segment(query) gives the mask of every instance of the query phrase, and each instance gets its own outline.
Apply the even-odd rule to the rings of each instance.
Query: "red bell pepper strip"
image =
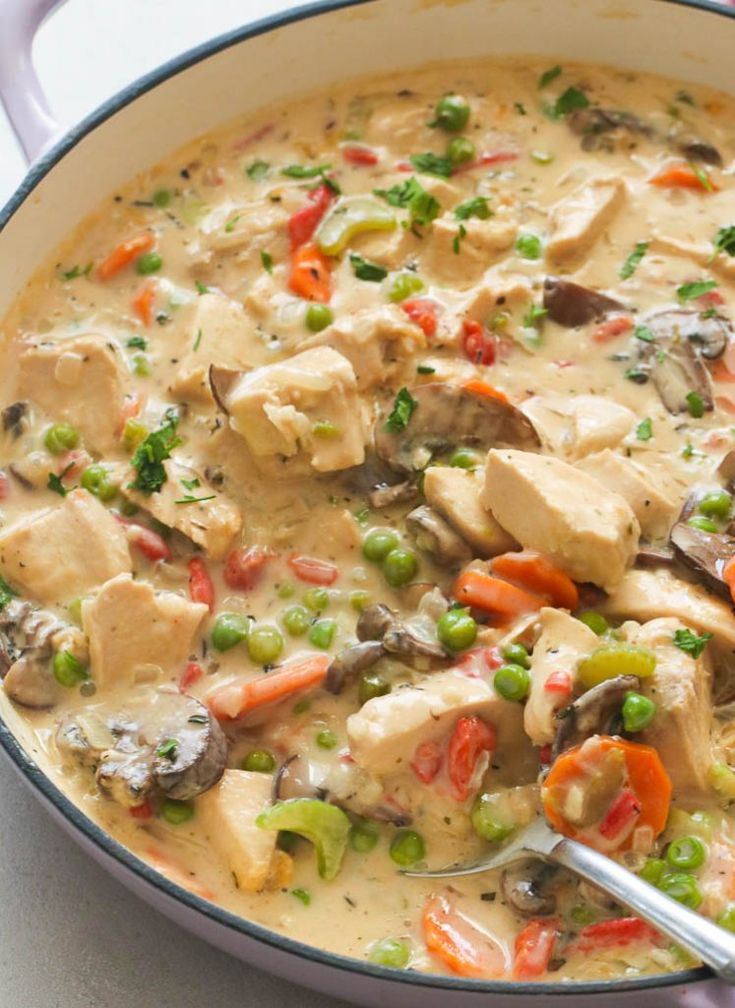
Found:
[[[475,715],[460,718],[450,739],[447,753],[449,777],[453,787],[455,797],[459,801],[465,801],[469,796],[478,761],[482,753],[495,751],[496,743],[496,733],[494,728]]]
[[[287,560],[288,565],[294,574],[300,580],[312,584],[327,586],[333,584],[339,576],[339,569],[333,564],[311,557],[299,555],[290,555]]]
[[[188,662],[179,682],[179,689],[181,693],[185,693],[193,685],[204,675],[204,671],[198,663],[194,662]]]
[[[649,924],[637,917],[624,917],[590,924],[583,927],[579,934],[576,944],[576,948],[583,952],[592,952],[635,943],[643,942],[654,944],[660,941],[661,935]]]
[[[438,774],[441,767],[442,759],[441,749],[436,742],[425,742],[418,745],[411,763],[411,768],[422,783],[427,784],[432,782]]]
[[[468,360],[478,365],[489,366],[495,362],[497,354],[497,340],[480,322],[467,318],[463,322],[463,351]]]
[[[228,587],[237,590],[250,590],[258,584],[263,574],[265,566],[273,559],[274,555],[271,551],[257,546],[251,546],[246,548],[234,550],[225,559],[223,570],[223,578]]]
[[[188,564],[189,579],[188,584],[191,601],[197,603],[202,603],[208,606],[211,613],[214,609],[215,597],[214,586],[206,565],[201,557],[192,557]]]
[[[528,922],[516,938],[513,971],[514,978],[520,980],[536,978],[544,973],[548,968],[560,930],[560,922],[555,919],[535,919]]]
[[[292,214],[288,222],[290,245],[292,251],[310,241],[318,225],[335,197],[333,190],[327,184],[321,184],[308,193],[309,203]]]
[[[366,146],[358,145],[350,145],[342,147],[342,156],[346,163],[358,166],[373,166],[378,163],[379,158],[375,151]]]
[[[440,307],[438,303],[427,298],[411,298],[401,302],[400,306],[412,321],[421,328],[427,338],[433,337],[437,330],[437,318]]]

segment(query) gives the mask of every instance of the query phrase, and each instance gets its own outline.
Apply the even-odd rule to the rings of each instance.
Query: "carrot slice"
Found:
[[[488,383],[478,379],[471,379],[461,384],[461,387],[467,391],[484,397],[497,399],[503,402],[509,402],[508,398],[504,393]]]
[[[726,563],[722,571],[722,579],[728,586],[733,603],[735,603],[735,556]]]
[[[576,586],[569,576],[546,557],[533,551],[504,553],[498,556],[491,562],[491,571],[501,577],[518,584],[535,594],[548,597],[554,606],[571,610],[576,609],[579,603],[579,594]]]
[[[232,720],[240,718],[261,707],[277,703],[295,694],[320,685],[324,680],[331,659],[325,655],[314,655],[296,661],[276,672],[266,674],[254,680],[227,685],[210,693],[207,699],[210,708],[216,717],[225,720]]]
[[[97,276],[102,280],[110,279],[145,252],[149,251],[155,243],[155,237],[152,233],[148,232],[123,242],[116,246],[100,264],[97,270]]]
[[[545,598],[530,593],[500,578],[493,577],[478,570],[467,570],[459,576],[454,586],[453,595],[457,601],[497,617],[504,621],[541,608],[547,603]]]
[[[592,337],[595,342],[600,343],[606,343],[629,331],[633,328],[633,320],[632,316],[624,314],[618,314],[607,319],[598,325],[594,331]]]
[[[289,280],[289,286],[292,291],[305,299],[325,303],[330,301],[332,290],[329,258],[313,243],[307,243],[294,250],[291,262],[291,272]]]
[[[584,787],[586,781],[593,781],[595,762],[599,766],[604,755],[616,749],[623,754],[628,782],[626,787],[636,797],[638,808],[636,828],[649,827],[655,839],[665,828],[668,815],[672,788],[671,782],[656,750],[651,747],[609,736],[598,736],[579,746],[575,746],[556,759],[542,787],[542,799],[545,815],[552,827],[565,835],[588,842],[578,827],[568,821],[563,814],[563,796],[573,787]],[[628,849],[633,841],[633,833],[628,832],[623,837],[618,849]]]
[[[497,978],[505,973],[508,965],[503,947],[500,943],[457,912],[451,902],[446,897],[437,895],[430,898],[425,905],[422,916],[422,925],[427,948],[453,972],[465,977],[476,978]]]
[[[702,169],[696,170],[689,164],[683,163],[665,167],[659,172],[648,180],[650,184],[665,188],[685,188],[694,189],[704,192],[710,192],[717,191],[719,187],[715,183],[709,174]]]
[[[140,289],[133,300],[132,305],[132,309],[135,314],[145,326],[150,326],[153,321],[153,307],[156,291],[156,285],[154,281],[148,280]]]

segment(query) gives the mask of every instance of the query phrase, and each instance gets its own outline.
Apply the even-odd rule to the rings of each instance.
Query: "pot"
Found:
[[[278,102],[356,75],[387,72],[436,60],[530,53],[555,59],[582,59],[661,73],[724,89],[732,86],[732,55],[735,51],[735,10],[702,0],[326,0],[256,22],[195,48],[130,85],[65,134],[53,119],[31,64],[30,52],[34,31],[59,0],[0,0],[0,95],[32,168],[0,215],[0,318],[47,253],[118,186],[191,138],[227,120],[255,111],[264,99]],[[513,984],[395,971],[316,949],[238,917],[173,884],[114,840],[64,795],[48,759],[33,740],[27,725],[0,691],[0,748],[25,782],[73,838],[115,877],[179,924],[235,956],[300,984],[365,1005],[402,1008],[470,1008],[490,1003],[521,1008],[542,1004],[598,1004],[618,1007],[624,1000],[641,1008],[657,1005],[715,1008],[732,1002],[731,992],[702,968],[657,977],[576,983]]]

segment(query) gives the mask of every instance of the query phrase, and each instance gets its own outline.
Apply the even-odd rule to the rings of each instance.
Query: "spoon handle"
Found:
[[[549,853],[549,859],[572,871],[610,895],[678,944],[697,956],[727,983],[735,984],[735,935],[716,925],[692,910],[673,900],[613,860],[587,846],[565,837]]]

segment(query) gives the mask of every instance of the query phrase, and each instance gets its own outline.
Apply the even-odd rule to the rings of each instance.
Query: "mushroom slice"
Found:
[[[619,717],[620,709],[628,691],[637,691],[640,687],[640,681],[636,676],[620,675],[602,682],[588,690],[557,715],[558,726],[552,746],[551,757],[552,762],[567,749],[594,734],[612,734],[617,727],[615,723]]]
[[[416,485],[410,481],[403,481],[395,484],[380,483],[371,488],[368,494],[368,503],[372,509],[382,509],[396,503],[412,500],[419,494]]]
[[[722,355],[733,337],[733,330],[729,319],[718,314],[704,317],[702,312],[695,310],[674,308],[650,313],[642,318],[642,323],[653,334],[656,344],[661,345],[673,340],[684,341],[694,345],[702,357],[709,360],[716,359]]]
[[[413,534],[419,548],[431,554],[438,565],[449,567],[459,566],[472,559],[472,552],[466,543],[440,515],[429,506],[420,506],[409,513],[405,519],[407,527]]]
[[[374,665],[387,652],[381,640],[366,640],[353,645],[349,646],[337,654],[328,667],[324,686],[326,690],[334,694],[339,694],[347,682],[353,679],[359,674]]]
[[[686,504],[682,517],[673,527],[670,534],[670,541],[677,559],[687,567],[695,572],[708,589],[731,602],[731,595],[729,587],[723,578],[722,573],[727,562],[735,556],[735,538],[725,532],[713,533],[688,525],[686,519],[689,509]]]
[[[152,705],[146,707],[145,720],[141,717],[141,726],[155,752],[154,773],[158,788],[174,799],[190,799],[209,789],[223,774],[227,756],[227,741],[219,724],[206,706],[193,697],[175,692],[161,692],[156,694]]]
[[[678,151],[689,161],[698,161],[721,168],[723,164],[723,159],[719,150],[712,144],[700,138],[694,137],[678,138],[675,145]]]
[[[356,633],[359,641],[369,641],[382,640],[385,633],[396,617],[386,605],[376,603],[365,608],[359,616],[356,627]]]
[[[448,656],[442,647],[422,634],[407,621],[401,620],[386,605],[374,604],[364,609],[358,620],[356,631],[358,638],[363,641],[380,641],[385,652],[404,657],[425,657],[437,659],[444,659]]]
[[[209,370],[209,381],[212,394],[219,408],[227,415],[230,415],[226,404],[227,397],[233,386],[242,375],[242,371],[234,369],[225,368],[212,364]]]
[[[313,766],[309,760],[295,754],[284,760],[273,779],[273,801],[280,801],[298,798],[315,798],[319,800],[326,800],[328,793],[320,774],[315,775]]]
[[[60,689],[52,673],[51,661],[56,650],[70,650],[78,657],[86,656],[86,645],[81,631],[44,610],[34,609],[30,603],[13,600],[0,611],[0,673],[6,694],[17,703],[31,708],[40,709],[52,707],[59,699]]]
[[[501,889],[506,902],[518,913],[525,916],[548,916],[556,911],[556,897],[546,890],[557,872],[556,867],[537,861],[525,860],[502,872],[501,879]]]
[[[4,408],[0,414],[4,431],[11,434],[15,440],[26,430],[29,425],[30,408],[28,403],[23,401],[18,401]]]
[[[375,451],[394,470],[412,474],[424,470],[434,455],[461,444],[473,445],[486,450],[497,444],[510,445],[528,450],[540,447],[540,439],[529,419],[511,403],[499,397],[485,396],[462,386],[436,382],[419,386],[411,391],[413,407],[410,417],[401,431],[388,430],[383,416],[375,426]]]
[[[714,407],[710,376],[700,357],[695,350],[691,343],[678,340],[663,345],[657,342],[645,343],[640,352],[664,406],[673,415],[689,412],[690,402],[689,397],[693,394],[698,395],[701,399],[704,410],[711,411]]]
[[[597,105],[590,105],[575,111],[566,118],[571,131],[582,137],[582,149],[590,151],[606,145],[602,135],[624,130],[630,133],[651,137],[655,134],[653,126],[644,122],[637,116],[631,113],[619,110],[603,108]]]
[[[611,312],[625,310],[625,305],[610,297],[592,289],[570,281],[548,275],[544,280],[543,297],[543,306],[546,310],[549,319],[569,328],[577,327],[600,318]]]

